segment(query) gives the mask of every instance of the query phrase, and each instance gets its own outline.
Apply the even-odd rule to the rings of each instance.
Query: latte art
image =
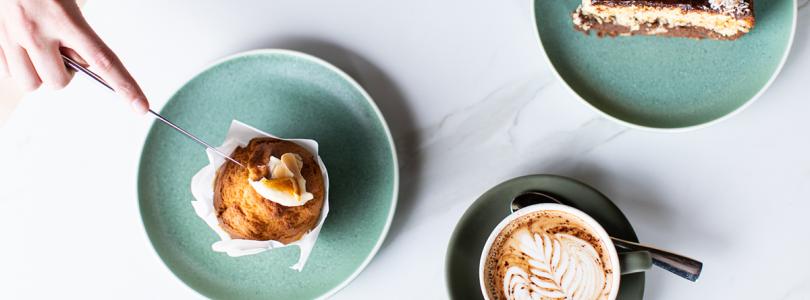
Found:
[[[611,258],[603,243],[584,221],[573,215],[560,211],[546,210],[528,214],[513,221],[502,230],[493,241],[484,265],[485,269],[485,288],[491,299],[554,299],[587,300],[608,299],[615,286]]]
[[[606,275],[602,267],[599,254],[592,245],[575,236],[564,234],[553,235],[532,233],[527,230],[523,230],[515,233],[517,248],[525,258],[529,269],[514,265],[508,268],[503,280],[503,294],[508,299],[599,299],[606,280]]]

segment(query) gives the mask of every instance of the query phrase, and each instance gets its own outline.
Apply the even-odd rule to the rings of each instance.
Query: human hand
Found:
[[[116,92],[128,102],[136,112],[144,113],[149,109],[149,104],[141,89],[117,57],[92,29],[82,15],[75,0],[0,0],[0,77],[12,76],[20,87],[28,91],[35,90],[42,84],[57,89],[64,88],[73,76],[66,68],[60,54],[64,54],[95,72],[114,88]]]

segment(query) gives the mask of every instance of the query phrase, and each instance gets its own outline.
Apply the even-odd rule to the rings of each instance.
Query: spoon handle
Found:
[[[645,250],[650,252],[654,264],[668,271],[693,282],[697,280],[700,275],[702,268],[702,263],[696,260],[647,245],[637,243],[613,237],[610,237],[615,246],[631,250]]]

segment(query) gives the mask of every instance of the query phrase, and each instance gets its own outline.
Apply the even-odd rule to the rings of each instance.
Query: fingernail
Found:
[[[134,111],[140,114],[145,114],[148,110],[148,102],[144,100],[140,99],[132,102],[131,101],[131,105]]]

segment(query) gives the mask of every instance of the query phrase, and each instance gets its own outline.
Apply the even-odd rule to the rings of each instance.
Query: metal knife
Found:
[[[245,166],[227,155],[221,152],[214,147],[182,128],[167,119],[158,113],[150,109],[147,112],[170,127],[210,150],[216,154],[244,168]],[[72,59],[62,54],[62,57],[66,66],[78,72],[84,73],[84,74],[93,79],[115,93],[115,90],[98,75],[84,67]]]

